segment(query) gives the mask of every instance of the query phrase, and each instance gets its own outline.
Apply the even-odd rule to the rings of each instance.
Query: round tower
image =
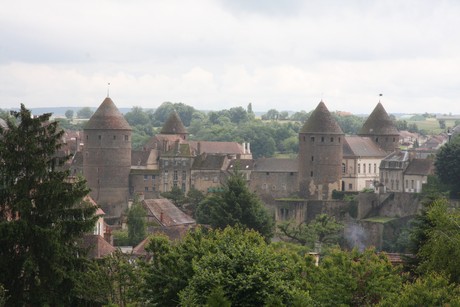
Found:
[[[128,205],[129,187],[129,176],[131,165],[131,128],[111,99],[108,96],[102,103],[84,127],[84,139],[83,172],[86,179],[91,190],[91,196],[105,212],[107,218],[119,218]]]
[[[341,183],[342,173],[341,169],[343,154],[342,144],[344,139],[344,134],[336,121],[329,112],[323,101],[321,101],[311,115],[299,133],[299,170],[298,175],[300,195],[308,199],[323,200],[331,198],[332,190],[341,190]]]
[[[393,152],[399,148],[399,133],[396,127],[384,108],[380,101],[379,102],[365,122],[357,135],[365,137],[370,137],[374,142],[384,150],[389,153]]]

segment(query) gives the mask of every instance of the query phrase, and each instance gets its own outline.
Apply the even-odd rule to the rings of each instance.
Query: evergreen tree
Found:
[[[21,105],[21,110],[12,114],[18,125],[9,120],[7,129],[0,128],[0,213],[0,282],[8,292],[7,306],[16,306],[69,305],[71,301],[71,293],[77,273],[86,262],[82,250],[78,247],[77,242],[85,232],[90,232],[96,223],[95,207],[82,201],[89,191],[82,179],[69,180],[69,172],[59,168],[68,157],[61,157],[56,154],[60,147],[63,131],[59,129],[57,123],[49,121],[50,113],[33,118],[31,112]]]
[[[234,171],[229,177],[223,187],[223,191],[209,196],[199,204],[196,214],[197,221],[204,224],[208,224],[213,227],[223,229],[228,226],[240,225],[247,228],[256,230],[266,238],[267,240],[273,236],[273,221],[263,204],[255,193],[250,191],[245,180],[240,172]]]

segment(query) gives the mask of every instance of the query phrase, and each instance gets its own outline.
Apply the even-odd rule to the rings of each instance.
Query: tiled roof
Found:
[[[187,224],[195,224],[195,220],[183,212],[174,205],[170,200],[166,199],[146,199],[142,201],[145,208],[149,211],[148,214],[149,217],[153,217],[163,226],[175,226]]]
[[[310,133],[333,134],[343,134],[342,130],[336,121],[330,113],[323,101],[321,101],[311,115],[302,128],[300,133]]]
[[[406,151],[395,151],[383,159],[383,161],[394,162],[404,162],[409,160],[409,153]]]
[[[372,139],[368,137],[352,136],[345,136],[345,140],[343,144],[343,157],[384,157],[388,154],[376,144],[372,140]]]
[[[242,145],[236,142],[228,142],[206,141],[189,141],[190,146],[193,151],[201,153],[216,154],[220,153],[221,154],[244,154],[244,149]],[[199,146],[199,151],[198,149]]]
[[[150,155],[150,151],[145,150],[145,151],[132,150],[131,153],[131,165],[134,166],[146,166],[147,164],[148,159]]]
[[[87,256],[92,259],[98,259],[110,254],[114,252],[116,248],[106,241],[102,236],[98,235],[90,234],[86,234],[83,238],[80,246],[87,250],[88,253]]]
[[[433,174],[434,170],[434,164],[432,159],[413,159],[409,164],[405,172],[406,175],[428,175]]]
[[[226,158],[226,155],[218,154],[202,154],[195,157],[192,165],[192,169],[195,170],[220,170],[222,167]]]
[[[177,112],[173,111],[170,115],[167,120],[164,124],[161,131],[161,134],[186,134],[188,133],[179,116]]]
[[[267,158],[262,158],[256,160],[254,164],[254,171],[259,172],[298,172],[298,159],[289,159]]]
[[[396,127],[392,121],[381,103],[379,102],[365,122],[362,127],[358,134],[359,135],[400,135]]]
[[[131,130],[130,126],[111,99],[112,98],[107,97],[102,103],[86,124],[84,130],[114,129],[121,130]]]
[[[191,156],[191,152],[189,144],[185,143],[181,143],[176,141],[171,145],[170,150],[163,153],[163,156],[187,156],[187,157]]]

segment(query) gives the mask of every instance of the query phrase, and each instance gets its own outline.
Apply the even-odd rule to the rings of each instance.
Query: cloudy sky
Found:
[[[322,98],[330,110],[370,113],[380,98],[389,113],[404,112],[434,112],[460,114],[460,1],[406,0],[373,1],[367,0],[324,0],[320,1],[280,0],[154,0],[81,0],[77,1],[25,0],[0,0],[0,108],[18,107],[21,102],[28,107],[53,106],[98,106],[107,95],[107,85],[110,81],[110,95],[119,108],[136,106],[155,108],[165,101],[182,102],[200,109],[215,110],[246,105],[251,102],[254,110],[261,111],[273,108],[280,110],[312,110]]]

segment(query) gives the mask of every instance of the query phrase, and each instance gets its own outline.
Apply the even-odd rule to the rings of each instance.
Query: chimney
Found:
[[[242,143],[243,149],[243,154],[246,154],[246,143],[244,142]]]
[[[247,146],[247,153],[250,154],[251,154],[250,148],[250,144],[248,141]]]
[[[161,211],[160,214],[160,222],[162,225],[163,227],[163,211]]]
[[[197,154],[200,155],[201,153],[201,142],[198,142],[197,145]]]

